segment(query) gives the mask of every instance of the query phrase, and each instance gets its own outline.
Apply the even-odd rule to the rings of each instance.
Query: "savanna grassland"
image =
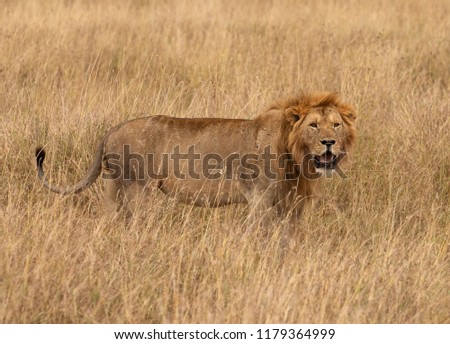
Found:
[[[0,323],[324,323],[450,323],[450,273],[449,250],[450,218],[450,2],[443,0],[303,1],[4,1],[0,1],[0,100],[1,136]],[[218,117],[251,118],[263,111],[274,99],[300,91],[337,91],[358,110],[358,137],[347,179],[336,178],[326,182],[316,206],[306,213],[287,251],[280,244],[281,223],[271,225],[269,237],[248,232],[244,220],[247,213],[245,206],[206,209],[178,204],[161,194],[143,206],[141,214],[128,222],[101,212],[101,180],[80,195],[62,197],[43,188],[35,176],[34,146],[45,145],[48,155],[44,166],[52,182],[67,185],[83,178],[99,141],[109,128],[124,120],[152,113],[182,117]]]

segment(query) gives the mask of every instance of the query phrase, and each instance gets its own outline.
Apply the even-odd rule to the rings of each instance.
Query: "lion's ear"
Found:
[[[300,120],[302,116],[299,110],[294,107],[290,107],[285,110],[285,115],[289,123],[293,126],[296,122]]]
[[[341,115],[345,121],[349,124],[353,124],[355,122],[356,118],[357,117],[356,112],[353,107],[347,104],[341,104],[338,110]]]

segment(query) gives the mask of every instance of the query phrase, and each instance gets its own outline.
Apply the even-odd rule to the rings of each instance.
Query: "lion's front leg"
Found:
[[[280,215],[283,219],[284,223],[282,237],[283,235],[283,246],[287,247],[294,242],[301,232],[303,227],[302,222],[303,214],[310,205],[311,201],[310,197],[302,197],[298,196],[295,200],[290,200],[287,205],[286,202],[280,211],[279,210]]]
[[[260,192],[256,192],[249,197],[248,202],[249,214],[247,218],[247,223],[249,224],[249,228],[253,229],[260,228],[267,228],[266,229],[278,219],[278,215],[276,209],[273,204],[273,195],[268,193]]]

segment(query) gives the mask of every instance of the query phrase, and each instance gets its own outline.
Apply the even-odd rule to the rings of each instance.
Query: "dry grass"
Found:
[[[450,107],[449,102],[450,80],[450,5],[448,1],[278,1],[2,1],[0,8],[0,69],[1,163],[0,322],[28,323],[257,322],[420,323],[450,323],[449,235],[450,223]],[[55,182],[66,184],[81,178],[90,163],[95,147],[107,128],[141,113],[174,115],[182,117],[253,117],[274,99],[302,89],[338,91],[359,110],[359,140],[354,155],[353,169],[348,179],[327,181],[321,204],[303,218],[300,235],[284,258],[278,245],[279,229],[274,225],[272,238],[249,238],[242,223],[247,210],[240,206],[211,210],[177,205],[161,196],[155,199],[130,225],[99,214],[101,182],[79,196],[62,198],[43,189],[36,177],[33,153],[36,144],[45,144],[49,152],[45,167]]]

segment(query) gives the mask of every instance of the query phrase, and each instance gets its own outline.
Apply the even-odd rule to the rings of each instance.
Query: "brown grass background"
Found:
[[[1,163],[0,321],[4,323],[210,323],[324,323],[450,323],[449,233],[450,229],[450,4],[447,0],[307,1],[17,1],[1,1],[0,6],[0,75]],[[67,184],[80,179],[90,164],[97,143],[110,126],[142,114],[163,114],[184,117],[254,117],[276,98],[301,90],[340,91],[344,100],[357,106],[359,138],[348,179],[327,181],[319,204],[306,214],[299,226],[300,232],[284,257],[279,246],[279,225],[273,225],[270,238],[247,234],[243,205],[212,210],[182,206],[159,195],[129,224],[100,213],[101,182],[80,195],[63,198],[44,189],[37,180],[33,155],[36,144],[44,144],[49,152],[45,167],[54,183]]]

